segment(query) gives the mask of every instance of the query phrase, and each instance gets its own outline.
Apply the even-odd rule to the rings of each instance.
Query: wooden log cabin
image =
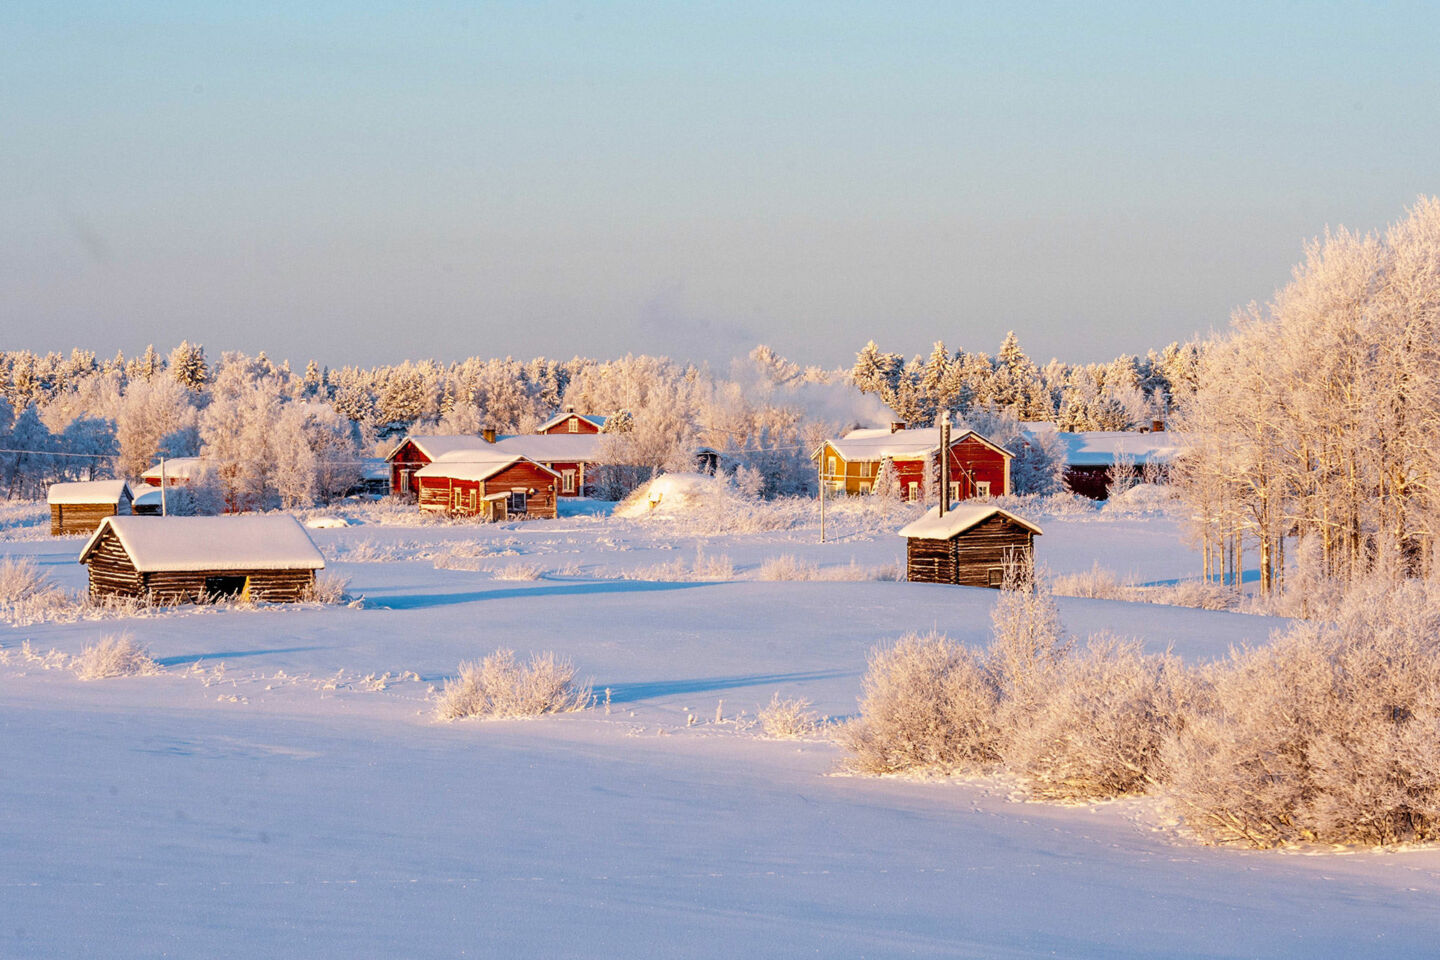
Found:
[[[134,496],[125,480],[94,480],[51,484],[47,492],[47,501],[51,513],[51,535],[91,534],[105,517],[130,515]]]
[[[561,481],[560,474],[527,458],[493,449],[458,451],[445,455],[416,471],[413,476],[419,508],[423,511],[475,517],[486,520],[554,518],[557,514],[557,494]]]
[[[830,493],[858,495],[871,494],[887,463],[893,466],[901,497],[906,500],[922,499],[928,465],[931,482],[938,484],[940,431],[937,427],[908,429],[897,423],[888,428],[854,430],[838,440],[827,440],[811,457],[818,460],[821,479]],[[973,431],[958,431],[952,435],[949,454],[950,500],[957,501],[1011,494],[1011,451]]]
[[[230,597],[263,602],[301,601],[325,561],[295,517],[274,514],[214,517],[105,517],[81,552],[79,560],[89,567],[90,594],[94,597],[115,596],[139,598],[153,603],[174,604]]]
[[[898,532],[907,539],[907,577],[908,581],[1000,588],[1009,576],[1026,574],[1034,569],[1034,537],[1043,533],[1039,527],[1003,509],[983,504],[959,504],[940,517],[938,506]]]

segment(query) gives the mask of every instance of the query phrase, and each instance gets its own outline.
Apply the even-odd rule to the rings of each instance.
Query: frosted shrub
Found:
[[[1004,698],[1002,721],[1008,729],[1024,722],[1046,698],[1056,681],[1053,673],[1070,651],[1073,641],[1065,634],[1054,597],[1030,579],[1007,585],[1001,592],[992,611],[992,642],[987,652],[988,663]]]
[[[1085,598],[1120,600],[1126,599],[1127,590],[1114,572],[1100,567],[1097,560],[1089,571],[1053,576],[1051,586],[1054,595]]]
[[[28,558],[8,558],[0,562],[0,603],[15,603],[27,600],[54,588],[48,578],[39,570],[34,561]]]
[[[158,674],[160,669],[146,649],[136,644],[127,633],[117,636],[106,635],[97,644],[86,647],[71,664],[80,680],[93,680],[114,677]]]
[[[764,581],[796,581],[816,579],[816,569],[813,565],[800,560],[789,553],[765,560],[756,570],[756,579]]]
[[[922,769],[941,771],[972,771],[999,760],[999,732],[994,721],[999,692],[989,671],[976,655],[963,646],[939,635],[911,635],[903,638],[892,647],[872,651],[865,676],[859,717],[847,724],[841,735],[852,755],[849,766],[860,772],[880,774]]]
[[[590,685],[575,683],[575,671],[570,661],[557,659],[552,652],[534,654],[527,664],[518,663],[513,651],[501,649],[479,662],[462,662],[459,667],[459,677],[446,681],[438,696],[436,715],[439,719],[452,720],[468,717],[497,718],[536,716],[584,709],[590,705],[592,698]]]
[[[1300,623],[1265,647],[1240,653],[1211,670],[1208,708],[1197,712],[1166,744],[1171,796],[1190,827],[1212,843],[1239,842],[1263,848],[1296,841],[1351,844],[1383,844],[1440,840],[1440,598],[1427,586],[1411,582],[1350,599],[1335,624]]]
[[[1139,598],[1153,603],[1210,610],[1229,610],[1235,608],[1240,600],[1239,591],[1232,587],[1206,580],[1183,580],[1169,586],[1139,589]]]
[[[535,581],[541,578],[543,571],[537,564],[514,563],[504,566],[495,568],[492,573],[493,578],[497,580],[516,581]]]
[[[1160,780],[1160,754],[1166,734],[1176,725],[1179,709],[1177,683],[1185,674],[1174,658],[1142,655],[1139,643],[1100,636],[1054,665],[1047,694],[1024,722],[1011,729],[1004,753],[1005,767],[1022,776],[1034,796],[1047,799],[1097,799],[1144,793]]]
[[[766,736],[775,739],[797,739],[813,736],[819,729],[819,715],[810,709],[812,703],[807,699],[782,699],[776,691],[768,705],[759,710],[758,719]]]
[[[694,580],[713,580],[717,581],[730,580],[734,578],[734,565],[728,556],[723,554],[711,556],[704,553],[702,548],[697,545],[697,551],[693,570]]]
[[[316,575],[315,579],[305,587],[301,595],[301,601],[324,604],[337,604],[346,602],[349,598],[347,592],[349,580],[335,575],[321,573]]]

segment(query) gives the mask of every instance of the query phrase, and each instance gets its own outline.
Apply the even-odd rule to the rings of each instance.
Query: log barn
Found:
[[[1043,533],[1038,526],[998,507],[981,504],[960,504],[940,516],[938,506],[898,532],[907,539],[907,577],[909,581],[1000,588],[1009,574],[1022,574],[1034,569],[1034,537]]]
[[[47,490],[47,500],[50,510],[52,535],[92,533],[105,517],[130,514],[134,496],[125,480],[93,480],[89,481],[54,483]]]
[[[557,516],[557,492],[562,478],[556,472],[525,457],[492,450],[463,450],[450,453],[419,469],[413,475],[419,507],[423,511],[476,517],[488,520],[551,518]]]
[[[227,597],[269,602],[301,600],[325,561],[299,522],[289,514],[214,517],[108,517],[103,520],[81,552],[79,560],[89,567],[90,594],[95,597],[112,596],[132,597],[166,605]]]

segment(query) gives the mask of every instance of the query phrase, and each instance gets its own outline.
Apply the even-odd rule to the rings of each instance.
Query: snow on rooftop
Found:
[[[123,498],[130,495],[126,481],[122,480],[94,480],[90,481],[65,482],[52,484],[47,490],[47,502],[52,505],[111,504],[116,504]]]
[[[406,437],[387,454],[386,461],[391,460],[407,442],[414,444],[420,452],[433,461],[451,453],[468,450],[485,450],[492,446],[481,437],[474,435],[450,435],[416,436],[412,435]]]
[[[416,471],[414,476],[418,478],[445,478],[479,482],[494,476],[514,464],[529,459],[520,455],[497,449],[494,445],[487,444],[485,449],[467,449],[455,450],[440,457]],[[536,462],[539,469],[554,473]]]
[[[943,517],[939,515],[939,506],[932,508],[923,516],[900,529],[899,535],[907,538],[930,539],[948,539],[996,515],[1002,516],[1038,534],[1044,533],[1037,525],[996,506],[984,503],[961,503],[947,510]]]
[[[846,461],[890,459],[904,460],[925,458],[938,451],[940,443],[940,427],[928,427],[897,430],[893,432],[887,428],[863,428],[850,431],[842,439],[829,441],[831,447]],[[951,443],[957,443],[972,434],[983,442],[999,445],[969,430],[952,428]]]
[[[107,528],[114,531],[138,572],[225,570],[323,569],[324,559],[299,522],[288,514],[210,517],[146,517],[126,516],[105,518],[82,550],[79,561],[84,562]]]
[[[185,480],[193,479],[203,474],[207,468],[205,458],[195,457],[167,458],[164,462],[164,473],[166,481]],[[158,463],[141,474],[142,479],[152,479],[159,481],[161,477],[161,465]]]
[[[524,434],[503,437],[497,440],[494,447],[508,453],[523,456],[540,463],[561,462],[594,462],[599,457],[602,440],[601,434]]]
[[[536,430],[542,432],[568,419],[573,416],[590,423],[598,428],[603,429],[609,418],[605,416],[579,413],[572,411],[563,411],[537,427]]]
[[[1057,433],[1067,449],[1067,466],[1111,466],[1119,454],[1132,459],[1136,467],[1150,463],[1169,463],[1179,454],[1183,446],[1183,437],[1170,431],[1147,432],[1127,431],[1094,431],[1078,433]]]

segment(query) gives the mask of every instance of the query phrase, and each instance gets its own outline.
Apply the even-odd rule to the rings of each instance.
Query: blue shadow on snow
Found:
[[[663,591],[689,589],[717,585],[713,583],[692,582],[617,581],[563,583],[529,588],[505,588],[493,590],[452,593],[389,596],[366,595],[377,609],[412,610],[490,600],[563,596]]]
[[[323,648],[315,646],[303,646],[299,647],[264,649],[257,650],[221,652],[174,656],[154,659],[158,666],[166,667],[192,663],[202,660],[218,660],[235,659],[260,655],[279,654],[317,650]]]
[[[858,671],[829,670],[796,673],[697,678],[682,680],[611,684],[596,683],[593,688],[603,693],[607,686],[611,690],[611,704],[630,703],[659,697],[708,692],[733,688],[832,679],[859,675]]]

